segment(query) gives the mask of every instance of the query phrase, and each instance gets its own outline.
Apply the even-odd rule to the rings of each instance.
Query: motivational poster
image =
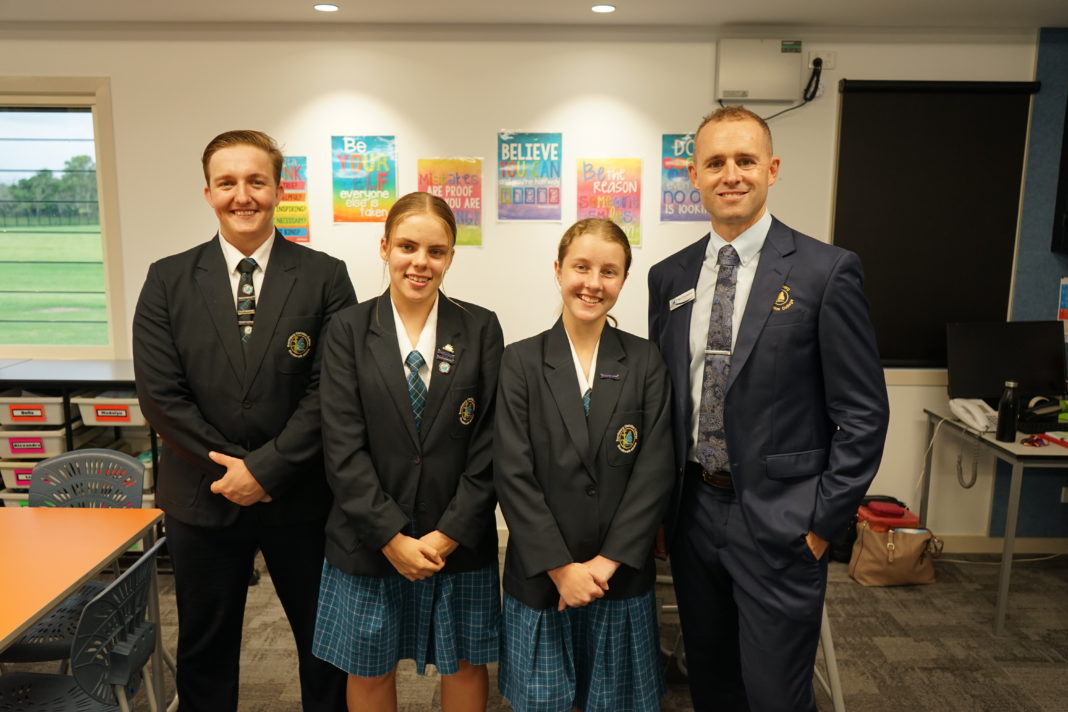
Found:
[[[661,192],[660,219],[665,222],[678,221],[708,221],[708,215],[701,203],[699,191],[693,188],[689,178],[688,165],[692,161],[693,145],[693,134],[662,134]]]
[[[641,160],[636,158],[610,158],[606,159],[579,159],[577,171],[577,219],[594,217],[612,220],[622,228],[631,245],[640,245]]]
[[[561,167],[562,139],[560,133],[542,133],[499,131],[498,136],[498,220],[548,220],[559,221],[561,217]]]
[[[332,136],[331,159],[333,182],[333,210],[335,223],[354,222],[384,222],[388,211],[397,200],[396,175],[396,144],[394,136]]]
[[[310,242],[310,233],[307,194],[307,158],[303,156],[284,156],[281,179],[282,197],[275,211],[275,226],[286,240],[296,242]]]
[[[457,226],[456,245],[482,245],[482,158],[430,158],[417,160],[418,189],[441,197],[450,207],[455,215]]]

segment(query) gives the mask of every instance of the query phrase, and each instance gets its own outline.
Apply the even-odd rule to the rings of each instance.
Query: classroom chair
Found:
[[[151,585],[155,572],[156,556],[166,540],[161,538],[125,572],[86,604],[82,611],[67,655],[71,663],[71,675],[20,672],[0,675],[0,709],[26,712],[130,712],[129,699],[135,694],[141,682],[143,671],[155,648],[159,624],[147,618]],[[157,712],[153,685],[162,683],[144,675],[150,710]]]

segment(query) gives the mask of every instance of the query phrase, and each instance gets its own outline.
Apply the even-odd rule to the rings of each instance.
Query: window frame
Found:
[[[90,108],[92,112],[103,262],[108,341],[106,345],[0,345],[0,358],[115,359],[130,352],[130,339],[126,310],[118,202],[118,187],[110,80],[106,77],[0,77],[0,105],[20,108],[59,107]]]

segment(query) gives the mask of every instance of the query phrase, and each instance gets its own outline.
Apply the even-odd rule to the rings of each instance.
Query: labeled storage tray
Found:
[[[56,396],[45,396],[27,393],[18,389],[0,390],[0,424],[7,425],[61,425],[65,423],[67,418],[63,410],[63,398]]]
[[[65,430],[64,426],[36,427],[5,425],[0,430],[0,458],[47,458],[67,451]],[[72,425],[75,450],[103,433],[100,428],[84,428],[79,420]]]
[[[112,390],[93,394],[86,394],[71,399],[72,404],[77,405],[82,421],[89,426],[144,426],[146,421],[141,411],[138,399],[133,391]]]
[[[0,460],[0,472],[5,487],[10,490],[15,489],[20,489],[24,490],[29,488],[32,477],[33,468],[37,464],[38,460]]]

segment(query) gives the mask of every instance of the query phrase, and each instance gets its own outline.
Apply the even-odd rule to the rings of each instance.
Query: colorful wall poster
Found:
[[[286,239],[295,242],[310,242],[310,232],[307,194],[307,158],[303,156],[285,156],[282,167],[281,186],[283,193],[281,201],[276,208],[274,222],[275,226]]]
[[[1065,342],[1068,343],[1068,277],[1062,277],[1060,281],[1058,307],[1058,319],[1062,321],[1064,326]]]
[[[688,165],[692,159],[693,147],[693,134],[662,134],[661,190],[660,221],[706,221],[710,218],[701,203],[699,192],[691,184],[688,172]]]
[[[640,245],[641,158],[618,158],[613,159],[579,159],[577,182],[577,219],[593,217],[609,219],[617,223],[627,236],[631,245]]]
[[[441,197],[450,207],[455,215],[457,226],[456,245],[482,245],[482,158],[439,158],[435,159],[417,159],[417,189]]]
[[[561,220],[561,166],[562,142],[561,133],[539,133],[503,131],[498,132],[498,220]]]
[[[396,145],[394,136],[332,136],[331,160],[333,179],[333,198],[334,222],[384,222],[388,211],[397,200],[396,175]]]

